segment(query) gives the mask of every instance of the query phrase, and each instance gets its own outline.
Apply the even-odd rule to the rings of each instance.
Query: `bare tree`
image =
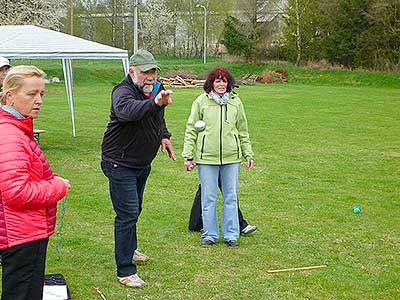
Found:
[[[317,38],[320,33],[321,35],[321,21],[324,17],[321,8],[328,4],[328,1],[308,0],[289,0],[285,9],[286,26],[285,31],[285,43],[287,48],[294,52],[295,56],[296,65],[299,65],[302,60],[307,56],[318,55],[318,53],[312,52],[318,39]]]
[[[251,59],[256,63],[258,56],[266,51],[274,40],[278,30],[279,17],[282,13],[283,7],[286,2],[285,0],[236,0],[234,11],[234,13],[239,21],[241,26],[237,28],[244,36],[246,36],[251,45],[251,53],[248,54]]]
[[[22,0],[16,1],[0,0],[0,25],[19,25],[23,24],[36,25],[47,28],[58,29],[61,24],[60,20],[66,15],[66,0]]]
[[[74,33],[74,0],[69,0],[69,6],[70,28],[70,34],[73,35]]]
[[[174,47],[174,34],[175,22],[174,13],[172,12],[165,6],[164,1],[156,0],[147,0],[141,9],[140,24],[140,35],[145,48],[159,54],[169,54],[168,51]]]
[[[299,2],[298,0],[294,0],[294,4],[295,16],[296,30],[295,37],[297,53],[296,61],[296,65],[298,66],[300,62],[302,49],[301,46],[301,33],[300,26],[301,28],[300,19],[301,14],[299,6]]]

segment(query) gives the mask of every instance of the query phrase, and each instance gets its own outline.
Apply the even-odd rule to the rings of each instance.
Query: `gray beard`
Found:
[[[153,88],[153,84],[148,84],[141,82],[139,82],[135,75],[135,77],[133,79],[133,83],[145,94],[150,94],[152,92]]]
[[[145,84],[145,85],[141,87],[141,88],[143,92],[143,93],[148,94],[150,94],[151,93],[153,89],[153,85],[151,85]]]

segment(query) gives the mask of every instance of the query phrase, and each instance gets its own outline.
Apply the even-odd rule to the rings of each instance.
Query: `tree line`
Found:
[[[229,52],[256,60],[260,58],[280,59],[292,61],[298,64],[307,61],[318,61],[322,60],[352,68],[359,67],[363,68],[384,69],[398,68],[400,64],[400,0],[394,0],[286,0],[280,11],[280,18],[283,24],[278,31],[267,32],[274,24],[272,19],[267,20],[267,24],[257,21],[257,9],[260,2],[253,0],[253,17],[249,20],[255,30],[249,30],[243,27],[244,20],[230,16],[225,21],[225,27],[222,35]],[[281,1],[267,1],[273,7],[284,2]],[[269,39],[270,43],[262,43]]]
[[[135,4],[138,4],[139,45],[157,54],[181,57],[201,57],[203,49],[203,23],[205,16],[207,23],[207,47],[208,55],[219,55],[223,52],[254,62],[269,59],[289,60],[299,64],[309,61],[318,61],[322,60],[352,68],[358,67],[380,69],[398,68],[400,64],[400,0],[223,0],[101,0],[22,0],[16,1],[0,0],[1,25],[12,24],[32,24],[58,30],[88,39],[132,51],[133,47],[133,13]],[[195,5],[203,5],[206,9],[206,16],[204,9]]]
[[[202,55],[203,43],[203,29],[204,11],[195,4],[207,5],[207,25],[209,29],[207,33],[208,44],[212,45],[218,43],[223,27],[223,21],[231,9],[235,0],[215,1],[173,0],[138,0],[139,46],[158,54],[182,57],[193,57]],[[73,25],[74,35],[133,51],[133,15],[135,0],[68,0],[67,7],[73,9],[67,9],[66,16],[62,30],[71,33],[71,21]],[[209,55],[214,55],[214,51],[210,50]],[[71,1],[75,2],[72,7]]]

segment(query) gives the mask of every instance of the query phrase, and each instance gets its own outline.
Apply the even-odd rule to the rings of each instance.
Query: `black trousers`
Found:
[[[201,197],[201,185],[199,184],[194,200],[191,210],[188,228],[189,231],[200,231],[203,227],[202,218]],[[239,223],[240,231],[242,231],[248,224],[246,220],[244,219],[241,211],[239,207],[239,200],[238,203],[238,209]]]
[[[2,295],[1,300],[42,300],[43,294],[46,252],[48,243],[48,238],[19,245],[1,251],[2,263]]]

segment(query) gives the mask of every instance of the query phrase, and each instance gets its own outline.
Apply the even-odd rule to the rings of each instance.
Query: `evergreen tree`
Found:
[[[237,29],[240,25],[240,22],[235,18],[230,16],[224,20],[224,28],[222,34],[222,42],[225,46],[229,54],[247,57],[251,57],[254,51],[254,46],[249,38],[243,34]]]
[[[400,66],[400,1],[396,0],[375,0],[371,3],[367,17],[369,30],[363,32],[362,37],[365,42],[365,46],[363,49],[363,55],[364,59],[362,66],[377,68],[389,69],[396,65]]]
[[[368,0],[338,0],[333,17],[330,21],[330,29],[327,46],[327,54],[330,61],[338,63],[348,67],[353,67],[361,64],[362,58],[362,50],[365,45],[365,42],[362,38],[362,33],[368,29],[368,24],[366,16],[368,5]]]

